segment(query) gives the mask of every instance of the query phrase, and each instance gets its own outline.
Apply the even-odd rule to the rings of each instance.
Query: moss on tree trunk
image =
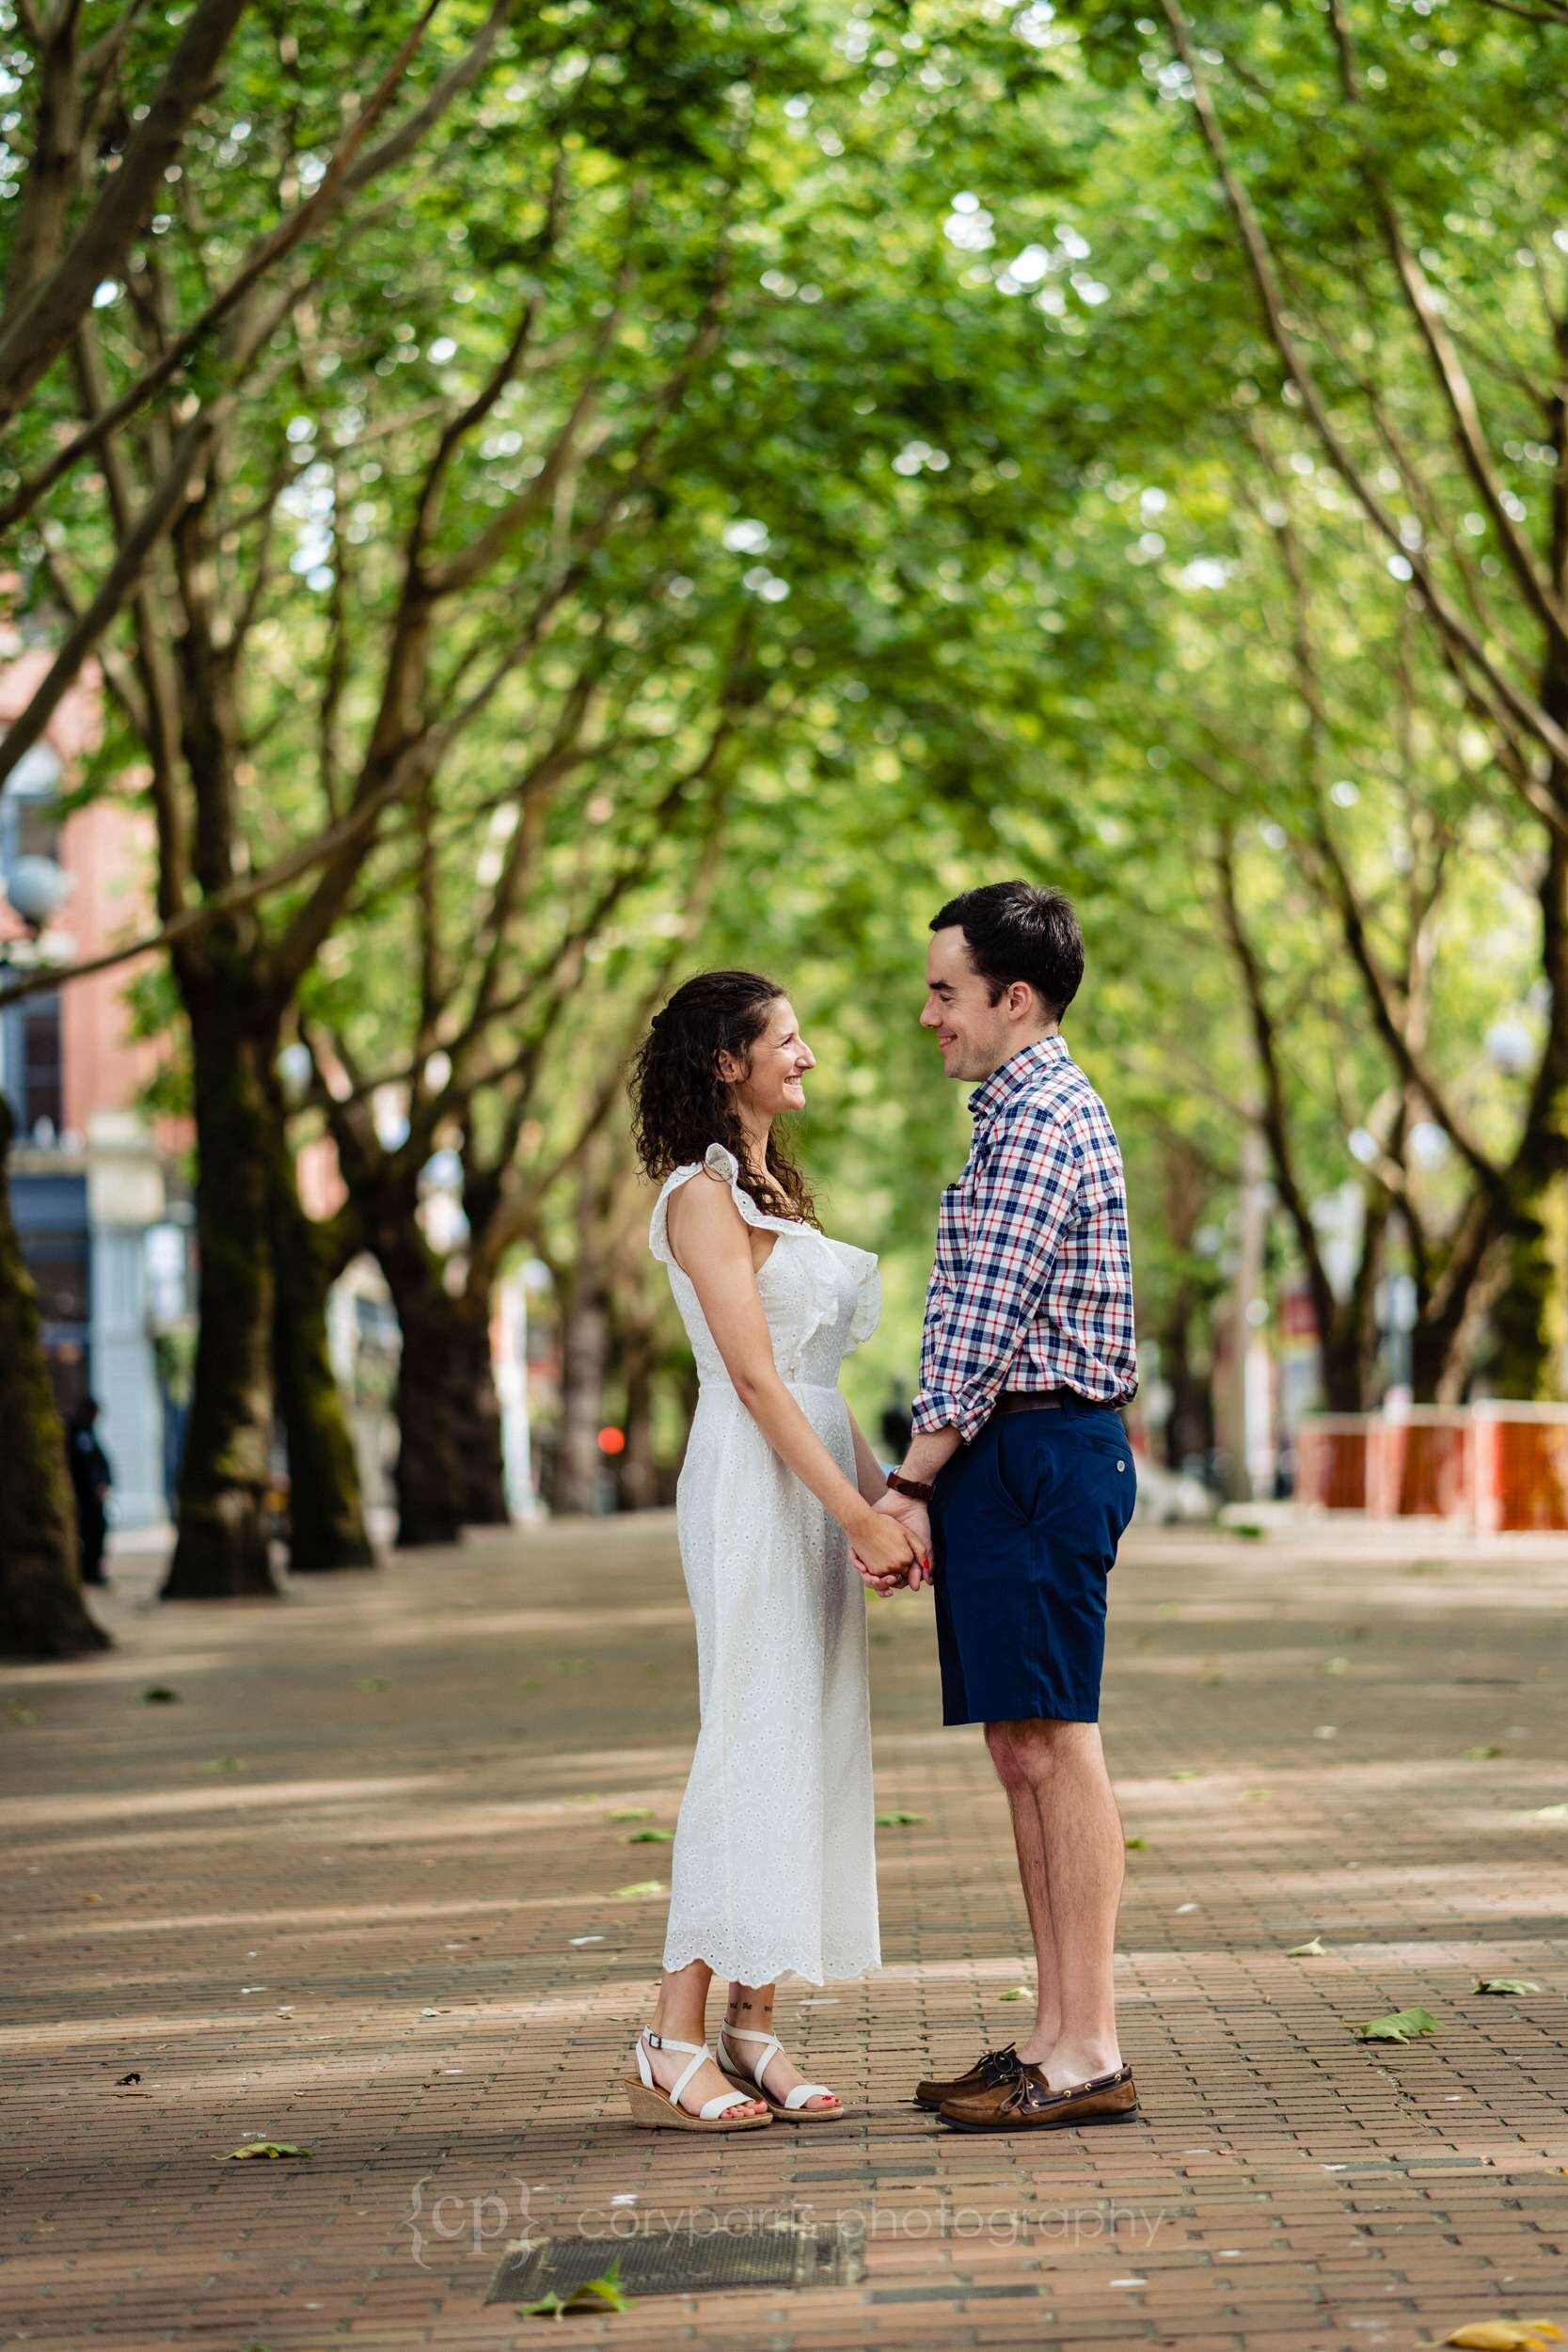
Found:
[[[1561,1397],[1568,1362],[1568,1181],[1558,1179],[1518,1200],[1506,1248],[1505,1272],[1492,1310],[1492,1344],[1486,1362],[1488,1384],[1498,1397],[1548,1402]]]
[[[5,1430],[6,1460],[0,1482],[0,1653],[12,1657],[62,1658],[109,1647],[111,1639],[89,1616],[80,1587],[75,1518],[62,1431],[44,1358],[36,1290],[24,1263],[10,1211],[7,1164],[13,1125],[9,1105],[0,1094],[0,1427]]]

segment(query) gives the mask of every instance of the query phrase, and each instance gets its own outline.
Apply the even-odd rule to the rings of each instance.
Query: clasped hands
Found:
[[[873,1506],[873,1517],[889,1524],[851,1543],[851,1557],[865,1587],[882,1596],[900,1588],[915,1591],[933,1581],[929,1515],[925,1505],[890,1488]]]

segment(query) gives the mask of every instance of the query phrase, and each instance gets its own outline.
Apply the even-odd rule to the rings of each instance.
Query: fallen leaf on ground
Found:
[[[1482,1977],[1476,1979],[1473,1990],[1476,1994],[1524,1994],[1542,1991],[1541,1985],[1535,1981],[1507,1978],[1496,1978]]]
[[[293,2143],[280,2143],[260,2140],[245,2144],[230,2152],[230,2160],[257,2158],[309,2157],[313,2153]]]
[[[598,2311],[606,2309],[617,2312],[630,2308],[635,2299],[625,2293],[621,2280],[621,2259],[617,2256],[607,2272],[572,2289],[564,2297],[552,2292],[533,2303],[519,2306],[519,2314],[561,2318],[568,2310]]]
[[[1195,1768],[1180,1768],[1172,1772],[1170,1776],[1172,1780],[1179,1781],[1194,1780],[1202,1776],[1199,1771]]]
[[[673,1831],[661,1828],[652,1828],[632,1832],[624,1842],[630,1843],[645,1843],[673,1842],[674,1835]]]
[[[1514,2320],[1503,2319],[1466,2324],[1451,2332],[1443,2342],[1449,2345],[1464,2348],[1464,2352],[1536,2352],[1536,2348],[1548,2343],[1564,2341],[1562,2330],[1549,2320]]]
[[[1568,1820],[1568,1803],[1555,1803],[1534,1810],[1531,1818],[1549,1820]]]
[[[1356,2028],[1358,2037],[1365,2041],[1386,2041],[1403,2042],[1415,2037],[1438,2030],[1438,2021],[1422,2007],[1414,2007],[1386,2014],[1367,2022]]]
[[[613,1891],[618,1899],[632,1899],[651,1897],[664,1894],[669,1891],[666,1883],[656,1879],[629,1883]]]
[[[1489,1760],[1500,1757],[1506,1753],[1503,1747],[1494,1743],[1482,1743],[1466,1749],[1461,1752],[1462,1760]]]
[[[177,1691],[167,1686],[160,1685],[152,1685],[145,1689],[141,1694],[142,1703],[167,1703],[176,1701],[180,1695]]]
[[[614,1821],[648,1820],[652,1818],[652,1808],[623,1808],[611,1813],[610,1819]]]
[[[1327,1956],[1327,1948],[1323,1943],[1320,1936],[1315,1935],[1312,1939],[1296,1947],[1288,1948],[1286,1957],[1309,1957]]]
[[[1028,1997],[1028,1988],[1020,1986],[1003,1993],[998,1996],[1000,2000],[1008,2002]]]
[[[901,1811],[894,1811],[876,1815],[874,1823],[878,1826],[894,1826],[917,1824],[923,1822],[924,1817],[912,1813]]]
[[[1139,1851],[1147,1849],[1148,1840],[1140,1836],[1124,1837],[1124,1849],[1131,1851]]]
[[[1347,1670],[1350,1662],[1347,1657],[1334,1656],[1323,1661],[1323,1670],[1325,1674],[1334,1675],[1341,1674]]]

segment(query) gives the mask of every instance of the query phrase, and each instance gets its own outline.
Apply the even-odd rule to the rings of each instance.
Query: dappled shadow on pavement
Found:
[[[778,2017],[793,2054],[856,2110],[830,2134],[775,2128],[724,2142],[633,2129],[617,2085],[657,1974],[668,1848],[695,1727],[695,1663],[671,1518],[477,1536],[458,1554],[398,1556],[380,1571],[298,1581],[272,1606],[157,1605],[158,1564],[116,1559],[101,1610],[119,1645],[105,1659],[5,1674],[9,1988],[0,2043],[8,2118],[8,2310],[30,2344],[208,2343],[304,2352],[332,2342],[505,2345],[538,2327],[481,2299],[503,2245],[525,2232],[732,2226],[806,2209],[865,2220],[867,2278],[853,2289],[649,2300],[573,2332],[629,2347],[710,2336],[727,2344],[994,2344],[1402,2347],[1493,2311],[1568,2313],[1565,2267],[1567,1766],[1560,1717],[1566,1561],[1529,1542],[1480,1547],[1439,1532],[1308,1526],[1247,1542],[1208,1531],[1139,1533],[1116,1567],[1102,1730],[1132,1848],[1118,1947],[1122,2031],[1146,2113],[1123,2131],[994,2138],[958,2136],[907,2103],[911,2086],[1022,2031],[1030,1965],[1006,1811],[976,1726],[942,1727],[928,1595],[869,1604],[879,1807],[917,1817],[879,1830],[883,1966],[864,1983],[784,1984]],[[1359,2042],[1357,2023],[1420,2004],[1440,2030],[1406,2046]],[[229,2161],[255,2137],[308,2147],[309,2159]],[[1533,1979],[1540,1994],[1478,1995],[1477,1976]]]

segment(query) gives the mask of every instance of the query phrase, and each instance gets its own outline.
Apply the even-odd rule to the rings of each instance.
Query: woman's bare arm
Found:
[[[776,1453],[845,1529],[861,1559],[886,1573],[921,1555],[912,1536],[896,1521],[871,1509],[871,1500],[846,1476],[777,1371],[752,1260],[749,1232],[726,1183],[705,1172],[680,1187],[669,1205],[670,1244],[677,1262],[692,1282],[709,1329],[739,1397]],[[774,1247],[791,1246],[781,1237]]]
[[[880,1461],[862,1429],[851,1413],[850,1422],[857,1470],[857,1483],[860,1494],[866,1502],[877,1503],[887,1490],[886,1474]]]

